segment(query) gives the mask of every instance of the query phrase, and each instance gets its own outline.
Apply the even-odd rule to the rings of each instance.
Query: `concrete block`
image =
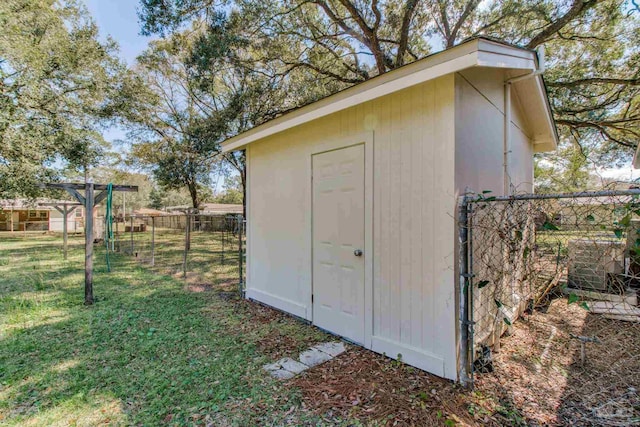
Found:
[[[315,348],[310,349],[300,353],[299,358],[300,362],[310,367],[318,365],[332,359],[332,356],[326,353]]]
[[[344,343],[338,341],[336,342],[332,342],[322,343],[314,346],[314,348],[328,354],[332,357],[334,357],[344,352],[345,348]]]
[[[282,368],[295,374],[298,374],[309,368],[304,364],[290,358],[284,358],[277,362]]]
[[[269,371],[269,372],[271,376],[277,379],[283,380],[293,378],[296,374],[293,373],[284,369],[277,369],[279,370],[275,370]]]

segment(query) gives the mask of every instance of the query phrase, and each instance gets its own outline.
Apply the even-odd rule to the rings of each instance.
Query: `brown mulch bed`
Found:
[[[469,394],[453,383],[361,348],[350,346],[346,352],[327,362],[313,368],[290,380],[289,384],[301,389],[305,408],[328,420],[337,419],[357,419],[369,425],[410,426],[474,425],[475,421],[468,412],[464,396]]]
[[[312,413],[330,425],[343,420],[358,420],[365,425],[412,426],[450,425],[529,426],[640,426],[640,324],[605,319],[599,315],[590,314],[577,304],[567,305],[566,299],[555,299],[545,313],[537,311],[514,323],[512,334],[501,339],[501,350],[493,355],[494,373],[476,374],[476,389],[472,392],[455,384],[359,347],[349,346],[345,353],[298,376],[281,384],[285,387],[295,387],[301,391],[302,412]],[[239,338],[256,345],[258,351],[273,361],[286,356],[296,358],[299,352],[317,343],[336,339],[310,326],[301,325],[301,320],[266,306],[231,296],[227,299],[246,320],[237,325]],[[601,344],[587,344],[585,366],[580,364],[580,343],[570,335],[598,336]]]
[[[577,304],[568,305],[566,299],[555,299],[546,313],[536,312],[515,323],[513,335],[503,338],[500,352],[493,356],[495,371],[489,374],[477,374],[476,389],[484,395],[497,396],[503,408],[519,408],[514,419],[519,419],[521,425],[541,425],[623,426],[640,425],[640,324],[607,319],[599,315],[589,313]],[[586,359],[584,367],[580,361],[580,343],[569,334],[592,337],[596,336],[600,340],[599,344],[590,343],[586,345]]]
[[[235,310],[240,311],[250,322],[240,324],[240,338],[255,344],[259,352],[274,360],[284,357],[297,358],[299,352],[308,348],[320,342],[324,342],[334,338],[299,319],[273,308],[247,300],[239,299],[235,302]]]

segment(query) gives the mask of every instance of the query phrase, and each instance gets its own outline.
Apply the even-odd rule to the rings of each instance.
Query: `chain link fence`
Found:
[[[503,198],[492,197],[488,194],[468,195],[462,200],[460,209],[460,259],[461,331],[466,375],[475,388],[505,398],[505,408],[517,408],[526,425],[640,425],[640,311],[637,294],[640,284],[640,190],[551,195],[526,195]]]
[[[187,279],[192,285],[204,287],[214,287],[224,290],[243,290],[245,254],[245,222],[242,215],[235,214],[217,215],[181,213],[157,216],[123,216],[114,218],[114,238],[111,243],[111,250],[128,255],[145,265],[166,274]]]

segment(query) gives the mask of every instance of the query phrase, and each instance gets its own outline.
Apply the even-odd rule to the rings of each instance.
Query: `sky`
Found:
[[[101,37],[111,36],[119,44],[120,55],[129,65],[133,65],[137,56],[145,49],[152,38],[140,35],[140,29],[136,9],[140,3],[136,0],[84,0],[85,4],[99,27]],[[596,174],[610,179],[635,179],[640,178],[640,171],[633,169],[629,166],[624,168],[597,169]],[[116,127],[111,127],[103,132],[106,139],[112,142],[126,139],[126,134],[123,130]]]
[[[139,3],[137,0],[84,0],[89,11],[98,26],[101,37],[106,38],[108,35],[118,43],[121,57],[130,66],[134,64],[136,57],[146,49],[147,45],[152,38],[144,36],[139,34],[140,28],[138,21],[136,9]],[[103,131],[103,135],[108,141],[112,142],[126,139],[126,131],[114,126]]]
[[[119,44],[120,57],[130,66],[134,64],[137,56],[142,53],[153,38],[140,35],[140,26],[137,15],[138,0],[83,0],[99,29],[100,36],[105,38],[109,36]],[[121,140],[126,140],[126,131],[115,126],[103,130],[103,135],[107,141],[114,142]],[[222,188],[223,180],[220,174],[213,174],[214,191],[219,192]]]
[[[140,54],[146,47],[148,43],[152,38],[139,35],[140,27],[138,21],[136,9],[138,5],[138,0],[85,0],[85,4],[99,27],[100,33],[103,38],[109,35],[119,43],[121,57],[131,66],[135,61],[136,56]]]

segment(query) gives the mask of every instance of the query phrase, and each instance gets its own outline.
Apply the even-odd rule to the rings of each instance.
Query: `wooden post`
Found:
[[[10,215],[10,219],[11,233],[13,234],[15,230],[14,229],[13,211],[13,206],[11,209]]]
[[[39,206],[53,206],[63,217],[63,255],[65,261],[68,257],[68,216],[75,211],[79,203],[72,203],[64,202],[62,203],[40,203]]]
[[[94,183],[87,183],[85,193],[85,210],[86,214],[85,225],[85,305],[90,305],[94,302],[92,281],[93,271],[93,216],[94,194]]]
[[[152,223],[151,240],[151,266],[155,266],[155,216],[152,216],[151,219]]]
[[[67,260],[68,256],[68,216],[67,218],[68,212],[68,207],[65,203],[65,205],[63,205],[63,256],[64,260]]]
[[[120,252],[120,248],[119,229],[119,219],[120,218],[116,217],[115,226],[115,239],[113,240],[117,240],[117,243],[116,248],[118,252]]]

